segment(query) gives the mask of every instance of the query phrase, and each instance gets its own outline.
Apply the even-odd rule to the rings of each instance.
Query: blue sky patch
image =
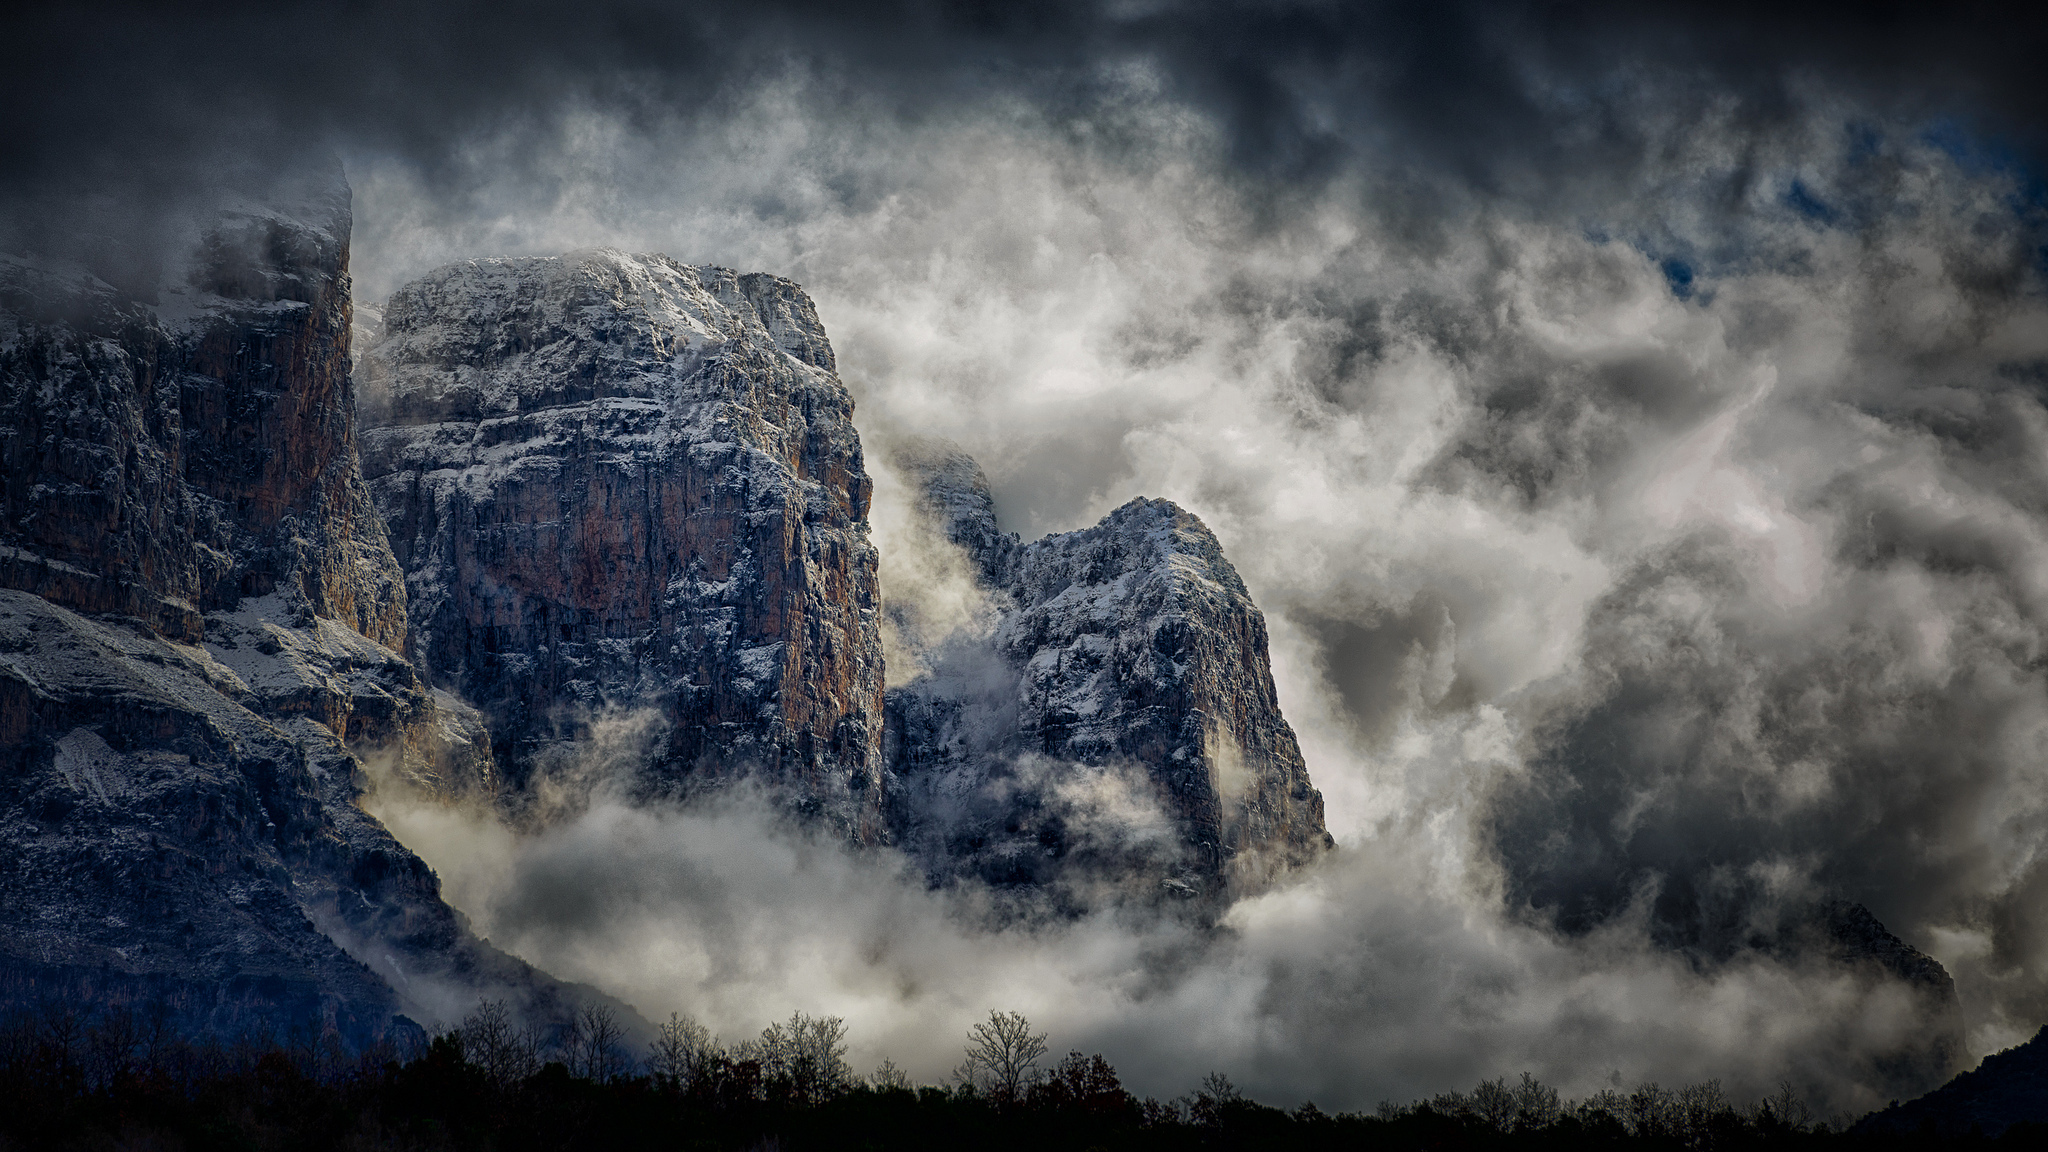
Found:
[[[1838,216],[1837,210],[1812,192],[1801,180],[1793,179],[1784,201],[1801,215],[1810,220],[1825,224],[1833,224]]]
[[[1688,263],[1675,258],[1663,260],[1660,267],[1674,295],[1681,300],[1688,299],[1692,296],[1694,288],[1694,271]]]

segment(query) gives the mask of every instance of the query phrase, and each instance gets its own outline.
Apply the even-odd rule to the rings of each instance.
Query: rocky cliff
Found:
[[[145,296],[117,290],[78,264],[0,256],[0,876],[0,998],[162,1004],[180,1027],[230,1032],[313,1022],[359,1042],[455,1012],[486,991],[547,1012],[578,995],[473,939],[425,866],[359,810],[363,755],[385,756],[411,774],[452,787],[488,787],[490,767],[460,706],[441,707],[401,652],[407,628],[404,582],[357,466],[349,360],[348,193],[338,179],[303,197],[257,203],[228,196],[178,250],[163,282]]]
[[[870,491],[848,397],[810,300],[789,281],[598,249],[561,257],[474,261],[442,269],[398,291],[383,310],[381,337],[365,356],[364,461],[410,589],[416,663],[434,683],[463,695],[487,717],[501,767],[521,786],[611,716],[652,711],[660,734],[641,760],[657,788],[758,772],[865,844],[881,839],[881,660],[874,551],[866,532]]]
[[[978,624],[926,641],[924,674],[888,692],[888,758],[895,835],[937,877],[967,873],[999,885],[1051,885],[1078,906],[1095,903],[1103,885],[1191,896],[1259,882],[1330,847],[1321,801],[1274,695],[1264,620],[1215,538],[1197,518],[1167,501],[1136,499],[1091,528],[1024,543],[997,528],[992,496],[982,471],[955,447],[927,442],[911,446],[895,462],[916,487],[918,507],[945,541],[963,550],[987,602]]]
[[[1940,963],[1892,934],[1864,905],[1833,899],[1808,916],[1802,931],[1787,933],[1788,955],[1823,956],[1845,966],[1866,984],[1885,984],[1905,992],[1914,1025],[1908,1038],[1887,1050],[1872,1051],[1867,1079],[1888,1095],[1911,1096],[1943,1082],[1967,1065],[1962,1007],[1952,978]]]

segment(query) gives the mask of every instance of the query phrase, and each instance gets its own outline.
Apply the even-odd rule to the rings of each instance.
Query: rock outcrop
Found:
[[[406,575],[414,627],[413,656],[430,681],[471,701],[486,717],[501,770],[520,787],[610,717],[652,710],[660,733],[637,766],[657,789],[757,773],[864,844],[881,839],[881,658],[874,551],[866,532],[870,490],[846,392],[811,301],[790,281],[596,249],[561,257],[475,261],[447,267],[399,290],[386,305],[364,368],[364,463]]]
[[[1825,903],[1811,919],[1807,932],[1792,935],[1795,950],[1809,955],[1818,954],[1849,967],[1870,983],[1902,987],[1910,994],[1917,1021],[1909,1040],[1891,1049],[1871,1054],[1870,1082],[1881,1086],[1888,1095],[1913,1095],[1940,1084],[1966,1065],[1962,1008],[1952,978],[1941,964],[1891,933],[1864,905],[1838,900]]]
[[[130,616],[164,635],[192,641],[203,633],[202,614],[283,587],[317,615],[342,621],[379,644],[400,646],[406,630],[402,580],[357,469],[349,386],[348,206],[345,191],[316,195],[290,216],[254,204],[229,212],[199,238],[185,274],[150,303],[129,299],[82,268],[0,256],[0,380],[0,585],[27,590],[79,611]]]
[[[987,599],[981,622],[946,637],[927,637],[926,674],[888,691],[891,820],[897,837],[938,879],[966,873],[998,885],[1050,886],[1078,907],[1095,903],[1103,885],[1193,897],[1256,884],[1329,848],[1321,795],[1312,786],[1292,731],[1280,713],[1268,661],[1264,619],[1214,537],[1197,518],[1165,500],[1133,500],[1092,528],[1025,542],[998,529],[988,482],[971,459],[949,445],[922,443],[897,458],[939,536],[964,551]]]
[[[286,204],[241,202],[204,225],[152,299],[117,290],[77,265],[0,257],[0,880],[0,998],[163,1006],[178,1027],[231,1033],[311,1024],[360,1042],[457,1014],[481,992],[504,996],[543,1015],[585,996],[480,943],[439,896],[436,877],[357,806],[365,782],[358,754],[388,756],[405,772],[451,789],[490,787],[491,766],[461,708],[443,709],[402,653],[407,628],[404,582],[357,466],[349,361],[348,192],[336,183]]]

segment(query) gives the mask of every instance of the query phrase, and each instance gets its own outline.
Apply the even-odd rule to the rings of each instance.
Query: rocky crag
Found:
[[[866,524],[871,491],[851,406],[810,299],[788,281],[596,249],[560,257],[473,261],[442,269],[396,292],[363,359],[364,466],[406,575],[416,664],[432,682],[481,709],[514,795],[568,759],[610,718],[652,715],[657,736],[630,767],[657,790],[751,775],[866,845],[900,841],[942,878],[969,874],[1009,886],[1106,877],[1173,893],[1218,892],[1227,875],[1261,875],[1307,858],[1328,842],[1316,793],[1273,696],[1262,617],[1200,521],[1162,502],[1132,504],[1095,529],[1024,545],[997,530],[985,480],[965,457],[934,457],[919,468],[926,511],[968,556],[1001,618],[990,638],[1008,677],[993,703],[957,674],[977,656],[959,652],[938,672],[892,694],[885,725],[878,560]]]
[[[974,624],[934,638],[914,620],[902,623],[927,645],[924,674],[888,691],[886,724],[892,824],[896,837],[939,880],[966,874],[998,886],[1053,887],[1075,908],[1099,902],[1102,886],[1191,897],[1250,887],[1329,848],[1321,794],[1313,788],[1292,731],[1280,713],[1268,661],[1265,621],[1213,535],[1196,517],[1164,500],[1133,500],[1091,528],[1024,543],[997,527],[992,492],[979,466],[952,445],[920,441],[895,457],[936,537],[963,551],[986,610]]]
[[[1943,1082],[1967,1065],[1962,1007],[1952,977],[1940,963],[1893,935],[1864,905],[1837,900],[1826,902],[1806,919],[1805,930],[1788,935],[1789,953],[1824,956],[1854,972],[1866,985],[1886,985],[1907,991],[1917,1018],[1910,1037],[1890,1049],[1872,1052],[1866,1081],[1881,1086],[1886,1095],[1911,1096]]]
[[[651,714],[657,735],[637,766],[658,790],[757,775],[861,844],[881,841],[881,659],[875,555],[866,521],[871,490],[845,390],[811,301],[790,281],[596,249],[562,257],[474,261],[445,268],[397,291],[383,311],[381,334],[364,359],[364,464],[405,574],[413,619],[413,655],[425,676],[483,711],[500,765],[515,788],[527,788],[610,718]]]
[[[380,755],[414,778],[448,789],[490,788],[492,766],[472,713],[433,694],[408,661],[405,585],[358,467],[349,356],[348,194],[337,178],[311,192],[208,212],[153,293],[121,292],[75,263],[0,256],[0,880],[0,999],[161,1008],[184,1031],[239,1032],[309,1024],[361,1043],[459,1012],[480,993],[504,996],[541,1017],[595,994],[561,985],[474,939],[423,863],[359,810],[363,756]]]

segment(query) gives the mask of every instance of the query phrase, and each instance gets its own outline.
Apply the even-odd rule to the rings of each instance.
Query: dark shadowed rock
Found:
[[[366,357],[364,460],[410,588],[416,661],[434,683],[473,702],[489,723],[500,768],[520,785],[610,716],[651,708],[661,729],[641,760],[658,787],[759,772],[864,843],[881,837],[881,663],[874,554],[865,525],[870,491],[848,397],[810,300],[790,281],[599,249],[557,258],[487,260],[449,266],[399,290],[381,312],[382,335]]]
[[[1888,1095],[1913,1095],[1952,1076],[1966,1062],[1962,1011],[1952,978],[1938,961],[1918,951],[1887,930],[1865,906],[1845,901],[1832,901],[1824,905],[1815,919],[1820,940],[1794,938],[1799,944],[1877,979],[1901,983],[1911,994],[1918,1025],[1911,1040],[1891,1050],[1874,1053],[1873,1080]]]
[[[949,446],[925,443],[904,454],[898,468],[920,487],[922,509],[949,542],[965,550],[989,600],[983,625],[930,641],[926,675],[889,690],[889,743],[893,823],[899,839],[937,878],[965,873],[1002,885],[1051,885],[1078,904],[1093,903],[1101,886],[1189,895],[1220,892],[1226,882],[1257,883],[1328,848],[1322,805],[1275,698],[1263,618],[1215,539],[1196,517],[1163,500],[1134,500],[1092,528],[1025,543],[997,529],[987,482],[973,461]]]
[[[257,205],[230,211],[200,236],[186,273],[149,304],[124,296],[80,267],[0,256],[0,581],[83,612],[128,615],[167,637],[197,639],[202,613],[279,590],[317,615],[340,620],[381,644],[402,646],[405,626],[403,583],[356,465],[349,379],[348,200],[344,188],[313,193],[290,214]]]
[[[338,182],[279,204],[239,202],[195,229],[186,260],[147,299],[115,290],[83,268],[0,257],[0,830],[0,997],[164,1008],[177,1027],[235,1032],[315,1024],[358,1042],[459,1015],[480,993],[506,997],[541,1019],[595,994],[560,984],[478,941],[439,896],[434,874],[360,810],[361,754],[387,757],[406,774],[453,791],[491,787],[492,765],[461,708],[443,709],[401,651],[407,639],[404,582],[358,468],[349,370],[348,193]]]

